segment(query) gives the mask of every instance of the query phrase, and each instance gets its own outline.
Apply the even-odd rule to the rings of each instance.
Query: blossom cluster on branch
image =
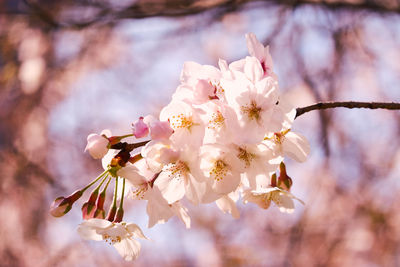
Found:
[[[187,209],[181,201],[185,198],[194,205],[215,202],[220,210],[236,218],[240,216],[236,203],[241,198],[244,203],[251,202],[266,210],[274,202],[281,212],[292,213],[294,209],[294,199],[301,201],[291,194],[292,179],[287,175],[284,160],[286,156],[300,162],[305,161],[310,149],[308,142],[305,137],[290,130],[296,115],[296,109],[280,94],[277,78],[273,71],[273,63],[267,47],[262,46],[253,33],[245,35],[250,56],[228,64],[225,60],[219,60],[217,67],[190,62],[185,62],[180,78],[181,82],[168,105],[163,108],[158,119],[152,116],[141,117],[132,124],[132,132],[123,136],[112,136],[111,131],[105,130],[99,134],[90,134],[87,139],[87,150],[94,159],[102,159],[104,172],[87,186],[67,197],[56,198],[51,208],[51,215],[58,217],[66,214],[87,189],[99,183],[82,207],[83,222],[79,225],[78,232],[84,239],[104,240],[113,245],[125,260],[134,260],[138,255],[141,245],[135,238],[146,238],[137,225],[123,221],[124,212],[123,207],[124,198],[147,201],[148,227],[168,221],[171,217],[176,216],[182,220],[186,227],[190,229],[190,218]],[[114,197],[107,214],[104,207],[108,186],[112,180],[114,184]],[[147,138],[147,141],[133,143],[123,142],[128,136],[136,139]]]

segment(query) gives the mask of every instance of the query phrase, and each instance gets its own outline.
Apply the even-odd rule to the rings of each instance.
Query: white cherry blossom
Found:
[[[170,139],[175,145],[179,147],[183,147],[189,144],[192,146],[200,146],[202,142],[204,135],[204,126],[198,114],[199,110],[192,106],[182,101],[172,101],[170,104],[163,108],[160,114],[160,121],[169,121],[171,127],[174,131],[170,138]]]
[[[277,157],[278,155],[282,160],[285,155],[299,162],[304,162],[307,158],[310,151],[310,146],[306,138],[302,135],[298,133],[293,132],[289,130],[285,130],[285,131],[269,134],[265,139],[264,143],[268,145]]]
[[[119,223],[114,223],[107,220],[102,219],[92,218],[81,223],[78,228],[78,232],[82,239],[99,241],[103,240],[110,244],[114,246],[119,254],[127,261],[135,260],[138,256],[140,251],[141,245],[135,238],[147,239],[144,235],[141,229],[136,224],[123,222]]]
[[[266,133],[276,128],[271,119],[276,104],[278,100],[277,88],[278,89],[276,80],[270,77],[264,78],[254,83],[249,80],[243,73],[235,72],[236,78],[235,80],[222,79],[221,83],[225,90],[225,95],[228,105],[232,107],[237,115],[241,127],[241,131],[243,134],[242,139],[248,143],[257,143],[261,141]]]
[[[240,182],[241,178],[241,173],[244,169],[244,163],[234,154],[234,150],[226,146],[215,144],[209,144],[201,147],[200,159],[200,167],[205,177],[207,177],[207,181],[215,192],[220,195],[225,195],[230,193],[236,190]]]
[[[297,198],[289,192],[280,188],[270,186],[265,188],[260,188],[257,190],[253,190],[249,189],[244,191],[242,195],[244,203],[252,202],[256,204],[260,207],[264,209],[268,209],[271,203],[271,201],[275,203],[282,213],[294,213],[294,204],[293,199],[297,200],[304,205],[303,201]]]

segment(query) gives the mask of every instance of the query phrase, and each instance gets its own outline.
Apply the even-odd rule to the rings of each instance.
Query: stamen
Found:
[[[210,176],[214,176],[214,178],[216,181],[220,181],[227,175],[228,169],[228,165],[223,161],[219,159],[220,160],[215,161],[213,169],[210,172]]]
[[[171,163],[167,165],[165,171],[169,172],[169,176],[170,178],[181,179],[181,177],[185,177],[190,170],[186,164],[180,160],[175,163]]]
[[[251,162],[256,158],[256,155],[249,152],[244,149],[245,148],[239,147],[239,152],[237,156],[240,160],[244,161],[246,166],[245,166],[246,168],[250,166]]]
[[[258,123],[261,118],[260,114],[262,110],[262,108],[257,106],[257,104],[253,99],[249,105],[242,106],[241,109],[242,113],[246,114],[250,121],[251,120],[256,120]]]
[[[174,130],[178,129],[187,128],[189,131],[191,128],[194,124],[193,120],[191,116],[186,116],[183,114],[177,114],[179,115],[175,115],[170,118],[170,122],[171,126]]]
[[[208,128],[210,129],[214,129],[221,128],[225,123],[225,119],[220,111],[217,111],[211,115],[211,119],[209,121]]]

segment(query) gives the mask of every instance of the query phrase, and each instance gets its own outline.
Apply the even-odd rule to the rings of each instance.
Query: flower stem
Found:
[[[113,200],[113,207],[117,208],[115,207],[118,205],[116,205],[118,190],[118,177],[116,177],[115,180],[115,188]]]
[[[89,184],[87,186],[80,190],[82,193],[92,186],[94,184],[99,180],[106,174],[110,171],[108,169],[106,170],[102,173]]]
[[[126,134],[128,135],[119,136],[120,139],[122,139],[133,136],[135,135],[131,134]]]
[[[122,209],[123,207],[124,194],[125,188],[125,178],[123,178],[123,182],[122,193],[120,204],[120,207],[118,208]]]

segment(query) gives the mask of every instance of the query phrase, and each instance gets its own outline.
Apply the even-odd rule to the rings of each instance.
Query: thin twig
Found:
[[[309,106],[298,108],[296,110],[296,118],[300,116],[305,113],[309,112],[313,110],[320,110],[340,107],[349,108],[349,109],[356,108],[378,109],[399,110],[400,110],[400,103],[390,102],[363,102],[347,101],[345,102],[320,102]]]

